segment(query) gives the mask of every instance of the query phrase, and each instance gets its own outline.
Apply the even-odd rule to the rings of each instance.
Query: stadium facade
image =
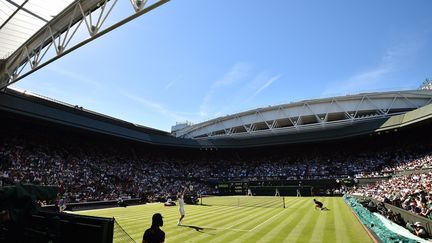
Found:
[[[178,130],[173,131],[177,137],[190,138],[213,138],[266,136],[323,130],[334,127],[339,127],[350,126],[360,123],[386,118],[422,107],[431,103],[432,93],[428,90],[415,90],[411,91],[403,91],[379,93],[368,93],[320,99],[308,100],[263,108],[259,108],[236,114],[218,118],[194,125],[188,126]]]
[[[13,116],[72,127],[156,145],[211,149],[253,147],[330,140],[369,134],[386,130],[402,128],[416,120],[424,120],[428,115],[414,113],[421,117],[410,118],[408,123],[404,118],[405,114],[421,109],[427,114],[431,113],[428,108],[432,97],[431,89],[403,91],[368,93],[302,101],[256,109],[214,119],[194,125],[182,124],[175,126],[172,133],[146,127],[96,113],[79,107],[29,93],[6,88],[50,63],[125,24],[169,2],[169,0],[133,0],[121,3],[130,4],[134,11],[128,16],[122,17],[110,14],[114,8],[120,8],[116,1],[101,1],[97,0],[77,1],[61,1],[49,0],[42,5],[36,1],[25,1],[20,5],[10,1],[5,2],[5,6],[9,6],[5,13],[6,19],[0,29],[0,37],[14,37],[13,42],[0,44],[0,110],[2,117]],[[74,35],[77,33],[88,33],[88,35]]]
[[[24,91],[13,89],[8,89],[0,94],[0,109],[3,118],[17,116],[27,119],[31,118],[44,122],[77,128],[154,145],[206,149],[239,148],[257,147],[343,139],[402,129],[418,122],[428,120],[432,114],[432,90],[419,90],[367,93],[302,101],[256,109],[214,119],[194,125],[190,124],[176,130],[171,133],[131,123],[91,111],[75,105],[68,104]]]

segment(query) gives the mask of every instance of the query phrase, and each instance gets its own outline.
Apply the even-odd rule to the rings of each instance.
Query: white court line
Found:
[[[221,227],[204,226],[196,226],[196,227],[205,229],[222,230],[240,231],[241,232],[249,232],[250,230],[239,229],[230,227],[220,228]],[[141,221],[141,222],[143,221],[138,219],[126,217],[113,217],[116,219],[131,221]],[[188,225],[184,224],[186,225],[181,225],[184,227],[195,226],[193,225]]]
[[[209,226],[198,226],[201,228],[205,228],[221,230],[230,230],[234,231],[249,232],[254,230],[259,227],[263,225],[272,219],[284,212],[286,210],[283,210],[268,219],[251,229],[247,230],[233,228],[229,227],[225,228],[216,228]]]
[[[83,212],[100,211],[108,210],[119,209],[125,209],[125,207],[112,206],[114,207],[110,207],[95,209],[83,210],[69,211],[69,210],[64,212],[79,214],[74,212]],[[127,206],[127,208],[134,207],[139,207],[144,205],[148,205],[161,204],[159,203],[149,203],[145,204],[133,205]]]
[[[146,220],[144,219],[133,218],[119,217],[113,217],[117,220],[118,218],[118,220],[122,220],[123,222],[123,220],[128,221],[135,221],[142,222]]]
[[[222,228],[218,227],[206,226],[196,226],[198,227],[206,229],[222,230],[226,230],[242,232],[249,232],[254,230],[259,227],[263,225],[274,218],[286,210],[283,210],[261,223],[251,229],[248,230],[244,229],[240,229],[229,227]],[[122,220],[140,221],[142,221],[134,218],[123,217],[119,216],[121,217],[113,217]],[[103,209],[84,210],[78,212],[100,211],[107,210],[114,208],[101,208]],[[77,214],[78,211],[70,211],[67,213]],[[141,205],[133,205],[136,206],[143,206]],[[183,226],[187,227],[189,226],[185,225]],[[134,206],[129,206],[132,207]]]
[[[281,211],[275,215],[266,220],[253,228],[248,231],[252,231],[268,222],[269,221],[282,213],[286,211],[284,210]]]
[[[263,225],[283,212],[285,211],[283,210],[281,211],[275,215],[266,220],[253,228],[248,230],[232,228],[231,227],[223,228],[216,228],[209,226],[199,226],[200,228],[204,228],[220,230],[230,230],[234,231],[249,232],[254,230],[262,225]]]
[[[236,231],[241,232],[249,232],[250,230],[237,229],[233,228],[213,228],[211,229],[224,230]]]

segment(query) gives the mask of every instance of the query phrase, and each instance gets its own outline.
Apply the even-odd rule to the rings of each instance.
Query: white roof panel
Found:
[[[153,0],[154,3],[145,7],[148,1],[139,0],[121,1],[132,6],[131,15],[107,27],[101,28],[103,24],[118,0],[4,0],[0,0],[0,89],[6,87],[55,60],[120,26],[168,2],[170,0]],[[72,38],[80,27],[88,30],[89,38],[73,39],[73,44],[69,45]],[[48,53],[54,55],[44,55]]]
[[[0,59],[6,59],[16,51],[20,47],[32,36],[44,26],[53,18],[73,2],[73,0],[0,0]]]

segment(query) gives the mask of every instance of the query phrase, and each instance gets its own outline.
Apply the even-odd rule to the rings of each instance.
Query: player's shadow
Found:
[[[183,227],[187,227],[195,230],[200,233],[210,234],[212,235],[216,235],[213,233],[211,233],[207,231],[215,230],[217,229],[210,228],[206,228],[193,225],[180,225]]]

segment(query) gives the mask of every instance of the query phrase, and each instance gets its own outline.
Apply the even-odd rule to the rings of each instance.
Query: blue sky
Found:
[[[405,1],[383,0],[344,1],[340,0],[312,1],[272,0],[268,1],[232,0],[173,0],[159,8],[117,29],[47,66],[18,82],[14,86],[131,122],[167,131],[178,121],[188,120],[194,123],[255,108],[307,99],[375,91],[417,89],[424,79],[432,76],[432,0]],[[123,16],[131,12],[131,6],[120,4],[114,15]],[[130,1],[119,0],[124,4]]]

